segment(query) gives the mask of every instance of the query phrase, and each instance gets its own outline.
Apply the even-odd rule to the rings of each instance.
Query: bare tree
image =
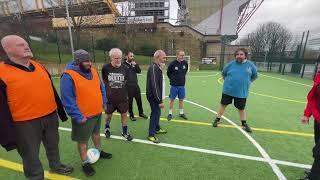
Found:
[[[267,52],[268,56],[284,56],[285,52],[288,48],[293,37],[291,32],[281,24],[274,22],[269,22],[259,26],[257,29],[249,34],[249,44],[251,48],[252,52],[254,56],[262,56],[266,54]]]
[[[72,25],[73,27],[73,31],[75,35],[75,48],[78,49],[80,45],[81,35],[80,37],[82,29],[86,27],[93,27],[98,25],[103,22],[103,21],[105,17],[102,15],[81,16],[73,16],[73,15],[69,18],[71,18]]]

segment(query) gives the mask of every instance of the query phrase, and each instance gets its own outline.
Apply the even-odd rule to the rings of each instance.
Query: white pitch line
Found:
[[[229,122],[232,125],[238,129],[242,134],[246,136],[251,143],[255,146],[263,157],[265,161],[269,164],[276,175],[277,175],[278,179],[282,180],[286,180],[286,178],[283,174],[279,168],[276,164],[267,153],[256,140],[255,140],[247,133],[245,131],[232,121],[224,116],[222,116],[222,118]],[[206,107],[196,103],[186,100],[185,101],[187,102],[207,110],[215,114],[217,114],[216,112]],[[218,73],[214,74],[217,75]]]
[[[217,151],[213,150],[199,148],[187,146],[178,145],[174,144],[162,143],[156,144],[152,142],[145,140],[133,138],[132,142],[144,144],[157,146],[175,149],[202,153],[228,157],[240,159],[250,160],[254,161],[263,162],[267,162],[267,160],[261,157],[251,156],[234,153],[230,153],[221,151]],[[272,160],[276,163],[280,165],[284,165],[287,166],[300,168],[309,169],[311,168],[311,165],[297,163],[279,160]],[[127,141],[126,139],[121,136],[110,135],[112,136],[109,138],[120,140]],[[59,130],[71,132],[71,128],[59,127]],[[100,135],[104,137],[105,137],[105,135],[101,133]]]
[[[218,71],[216,74],[206,75],[189,75],[188,73],[187,77],[212,77],[216,76],[220,74]]]
[[[290,80],[285,79],[272,76],[267,75],[260,73],[259,74],[259,75],[270,78],[279,80],[291,83],[300,85],[310,87],[312,87],[312,85],[310,85],[302,83],[297,82]]]
[[[286,180],[286,178],[283,174],[280,169],[273,161],[266,151],[262,148],[260,144],[255,140],[246,132],[236,124],[232,121],[224,116],[222,116],[222,118],[229,122],[232,125],[238,129],[243,135],[247,137],[247,138],[257,149],[263,157],[271,167],[275,174],[277,175],[278,179],[282,180]],[[217,114],[216,112],[206,107],[196,103],[186,100],[185,101],[189,103],[197,106],[207,110],[215,114]]]

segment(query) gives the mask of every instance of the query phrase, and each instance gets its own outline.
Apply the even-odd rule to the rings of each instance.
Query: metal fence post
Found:
[[[56,41],[58,54],[59,60],[59,64],[61,64],[62,60],[61,58],[60,45],[58,37],[58,33],[56,29],[55,31],[56,37]]]
[[[286,64],[284,64],[283,67],[282,71],[282,75],[284,75]]]
[[[301,78],[303,78],[306,64],[303,64],[303,66],[301,74]]]

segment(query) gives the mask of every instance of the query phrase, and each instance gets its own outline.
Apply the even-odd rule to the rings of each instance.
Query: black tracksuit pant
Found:
[[[138,107],[139,115],[143,114],[143,110],[141,96],[141,91],[139,86],[137,85],[128,85],[128,93],[129,109],[129,113],[130,117],[134,117],[133,108],[133,99],[135,99]]]
[[[313,149],[313,153],[314,161],[312,165],[310,177],[311,180],[320,180],[320,122],[319,124],[316,120],[314,123],[314,133],[315,145]]]

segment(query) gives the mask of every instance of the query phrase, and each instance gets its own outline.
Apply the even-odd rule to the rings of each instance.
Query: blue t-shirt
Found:
[[[242,63],[237,62],[236,60],[232,60],[232,61],[225,65],[224,69],[223,67],[222,75],[224,79],[223,89],[223,93],[228,95],[231,96],[239,98],[247,98],[249,93],[249,89],[251,82],[257,79],[257,70],[256,66],[251,62],[253,61],[246,60]]]

